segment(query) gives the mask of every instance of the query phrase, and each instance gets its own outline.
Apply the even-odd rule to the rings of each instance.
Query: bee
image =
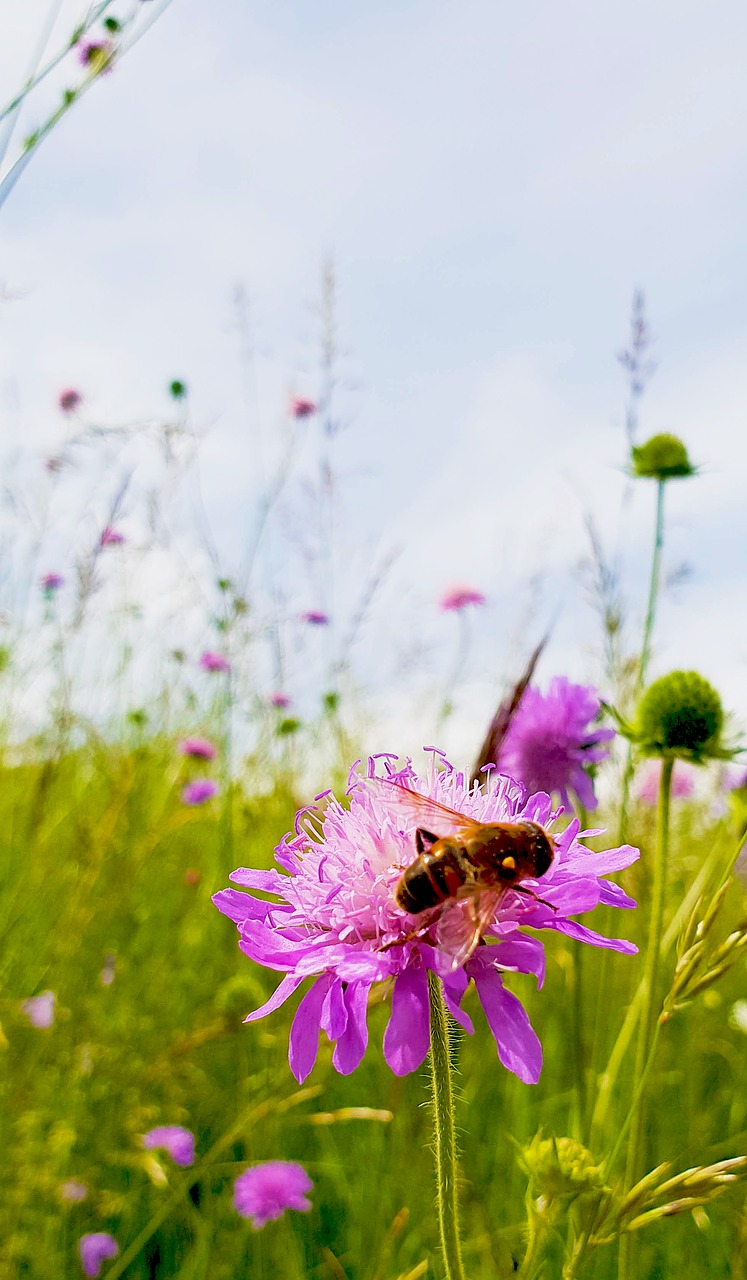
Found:
[[[452,957],[453,970],[467,962],[490,925],[499,902],[509,890],[524,893],[554,909],[521,882],[542,877],[554,861],[553,839],[538,822],[528,821],[482,823],[389,779],[368,779],[386,792],[386,799],[414,821],[416,857],[404,871],[394,891],[397,905],[410,915],[419,915],[439,906],[444,907],[436,926],[437,945]],[[454,910],[455,905],[468,902],[469,911]],[[421,935],[426,930],[420,929],[397,942]]]

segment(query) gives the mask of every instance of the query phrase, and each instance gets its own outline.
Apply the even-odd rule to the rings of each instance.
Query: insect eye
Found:
[[[512,856],[508,856],[503,859],[501,864],[504,869],[509,870],[516,870],[516,861]]]

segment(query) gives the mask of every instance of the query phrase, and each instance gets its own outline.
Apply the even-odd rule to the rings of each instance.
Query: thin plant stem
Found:
[[[569,969],[572,987],[571,1026],[573,1069],[574,1074],[573,1089],[573,1134],[577,1139],[582,1140],[586,1114],[587,1074],[588,1063],[584,1036],[583,947],[571,948],[570,954]],[[580,830],[584,831],[588,826],[587,814],[583,805],[577,800],[576,805],[576,814],[580,823]]]
[[[646,1073],[657,1017],[656,1007],[667,867],[672,772],[674,760],[666,757],[662,762],[657,821],[657,836],[650,922],[644,976],[644,992],[639,1024],[633,1082],[640,1082]],[[631,1187],[638,1179],[643,1162],[643,1147],[646,1123],[646,1100],[640,1087],[632,1109],[628,1142],[625,1182],[627,1188]],[[629,1280],[633,1274],[631,1269],[633,1245],[632,1238],[626,1235],[620,1241],[619,1280]]]
[[[428,975],[429,988],[431,1048],[430,1053],[439,1228],[446,1276],[446,1280],[465,1280],[462,1262],[459,1228],[457,1158],[452,1077],[452,1066],[448,1016],[439,979],[430,971]]]

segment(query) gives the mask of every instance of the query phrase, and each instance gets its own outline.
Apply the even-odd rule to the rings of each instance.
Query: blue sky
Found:
[[[260,416],[271,424],[288,387],[313,388],[314,310],[321,258],[334,255],[340,290],[340,324],[350,421],[337,456],[361,548],[401,547],[388,606],[403,595],[438,648],[444,620],[428,612],[440,587],[458,578],[477,582],[491,599],[478,627],[481,645],[501,662],[519,650],[533,575],[544,572],[541,617],[561,612],[547,669],[594,677],[595,620],[583,602],[574,569],[586,549],[582,519],[589,508],[612,539],[624,488],[623,381],[614,353],[624,344],[632,289],[645,288],[659,366],[644,403],[641,434],[677,430],[704,471],[697,481],[671,489],[668,565],[691,564],[692,579],[663,601],[656,667],[699,666],[743,712],[747,698],[745,515],[747,100],[747,10],[728,0],[715,11],[693,1],[507,4],[492,0],[341,4],[174,1],[161,20],[44,145],[0,215],[0,281],[23,297],[0,314],[0,398],[8,424],[43,452],[58,428],[52,405],[59,385],[81,385],[103,418],[153,414],[170,376],[189,381],[195,417],[208,432],[202,456],[206,501],[218,537],[228,550],[252,486],[251,448],[241,410],[230,297],[238,281],[249,290],[256,338]],[[10,95],[48,5],[29,0],[1,17],[0,86]],[[641,612],[653,495],[645,486],[635,491],[624,536],[633,623]],[[80,8],[63,0],[59,30],[68,31]],[[32,128],[46,101],[42,93],[24,120]],[[474,679],[491,680],[487,659]]]

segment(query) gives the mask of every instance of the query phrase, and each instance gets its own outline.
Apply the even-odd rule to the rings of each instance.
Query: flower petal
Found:
[[[392,995],[392,1008],[383,1043],[385,1060],[396,1075],[402,1076],[410,1073],[422,1064],[428,1051],[430,1040],[427,970],[423,967],[404,970],[396,979]]]
[[[541,927],[553,929],[571,938],[604,948],[611,949],[627,954],[636,954],[638,950],[637,945],[625,940],[608,938],[572,920],[558,920],[550,919],[543,922]]]
[[[299,1084],[305,1080],[313,1068],[317,1056],[321,1014],[324,1001],[332,979],[331,975],[325,974],[314,983],[304,996],[299,1004],[291,1029],[289,1044],[289,1062],[291,1070]]]
[[[251,1013],[244,1019],[245,1023],[254,1022],[274,1011],[282,1005],[303,981],[303,977],[295,974],[287,974],[282,980],[271,997],[259,1008]]]
[[[505,989],[499,975],[495,969],[487,967],[475,974],[475,982],[480,1000],[489,1025],[496,1041],[498,1056],[502,1064],[517,1075],[524,1083],[537,1083],[542,1065],[542,1051],[540,1042],[532,1028],[526,1013],[517,997]]]
[[[348,1017],[344,999],[344,983],[338,978],[332,982],[326,995],[321,1014],[321,1026],[331,1041],[337,1041],[344,1031],[347,1025]]]
[[[365,1052],[368,1040],[368,1033],[366,1017],[370,982],[362,981],[357,983],[352,983],[346,988],[344,996],[348,1019],[345,1031],[337,1042],[333,1056],[333,1064],[336,1070],[344,1075],[351,1073],[359,1064]]]
[[[474,1026],[468,1014],[461,1009],[460,1005],[469,983],[469,977],[463,967],[443,977],[442,982],[444,998],[447,1009],[452,1018],[470,1034],[474,1034]]]
[[[495,954],[489,958],[499,966],[515,969],[520,972],[533,974],[537,980],[538,988],[543,986],[545,974],[545,957],[544,946],[539,939],[516,932],[511,938],[501,942]]]

